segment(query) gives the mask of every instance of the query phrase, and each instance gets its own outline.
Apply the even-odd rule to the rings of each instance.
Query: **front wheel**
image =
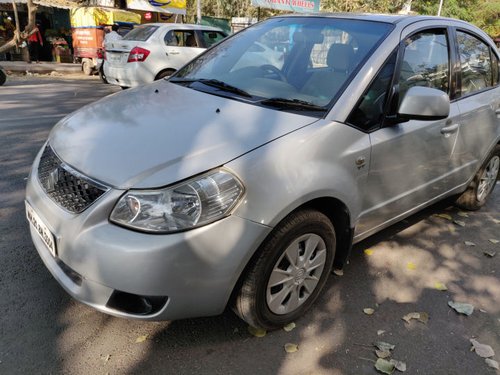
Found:
[[[312,210],[304,210],[292,214],[276,227],[250,264],[241,288],[235,299],[234,310],[245,321],[252,326],[267,329],[274,329],[282,327],[298,318],[309,309],[320,293],[330,273],[335,253],[336,245],[335,230],[329,219],[322,213]]]
[[[485,204],[488,197],[492,192],[496,184],[499,177],[500,161],[500,145],[497,145],[486,161],[476,174],[470,185],[468,187],[466,191],[460,196],[456,202],[456,205],[467,210],[478,210]]]

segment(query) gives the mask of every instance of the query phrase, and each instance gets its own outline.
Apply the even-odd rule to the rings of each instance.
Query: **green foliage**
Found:
[[[475,24],[494,37],[500,35],[500,0],[443,0],[442,16],[461,19]],[[401,10],[404,4],[410,1],[414,13],[425,15],[437,15],[440,0],[327,0],[321,0],[321,12],[357,12],[380,13],[396,13]],[[288,13],[280,11],[261,8],[260,12],[256,7],[251,6],[251,0],[202,0],[202,15],[229,19],[233,17],[251,17],[264,19],[274,15]],[[187,22],[196,22],[196,0],[187,0]]]

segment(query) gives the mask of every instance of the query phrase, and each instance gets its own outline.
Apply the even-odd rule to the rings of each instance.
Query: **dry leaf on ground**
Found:
[[[344,274],[343,270],[341,269],[335,269],[334,268],[333,273],[338,276],[343,276]]]
[[[375,368],[380,372],[385,374],[390,375],[394,372],[395,368],[394,364],[384,359],[380,358],[378,358],[375,364]]]
[[[465,212],[460,211],[459,213],[458,211],[458,216],[468,218],[469,216],[469,214]]]
[[[377,333],[378,337],[379,336],[385,333],[385,330],[378,330]]]
[[[500,241],[496,239],[489,239],[489,243],[490,242],[494,244],[498,244]]]
[[[298,344],[288,343],[284,345],[284,348],[287,353],[293,353],[298,351]]]
[[[260,338],[266,336],[267,332],[267,331],[263,329],[257,328],[250,326],[248,326],[248,332],[254,336]]]
[[[447,286],[443,283],[439,282],[437,282],[434,284],[434,288],[441,291],[446,291],[448,290]]]
[[[429,319],[429,315],[425,312],[414,312],[407,314],[401,318],[404,320],[408,323],[409,323],[411,319],[415,319],[425,324],[427,323]]]
[[[295,328],[296,328],[296,324],[293,322],[290,323],[283,327],[283,328],[286,332],[290,332],[291,331]]]
[[[471,350],[475,350],[476,354],[483,358],[487,358],[492,357],[495,355],[494,351],[491,346],[479,343],[478,341],[474,339],[470,339],[471,344],[473,345]]]
[[[451,301],[449,301],[448,304],[449,306],[459,313],[469,316],[473,313],[474,307],[473,305],[466,303],[462,303]]]
[[[364,308],[363,311],[366,315],[371,315],[376,311],[372,308]]]
[[[414,270],[416,269],[416,265],[412,262],[408,262],[407,265],[407,269],[410,270]]]
[[[458,220],[454,220],[453,223],[461,227],[465,227],[466,226],[465,222]]]
[[[453,220],[451,216],[447,214],[437,214],[434,216],[441,218],[451,221]]]
[[[143,335],[136,338],[135,343],[141,343],[146,341],[149,335],[147,334],[145,335]]]
[[[365,249],[364,252],[367,256],[369,256],[373,254],[374,252],[374,250],[370,249]]]
[[[384,359],[388,357],[390,357],[391,353],[389,350],[376,350],[375,352],[378,358],[380,358]]]
[[[483,254],[491,258],[495,256],[496,255],[496,251],[491,250],[487,249],[485,250],[483,250]]]
[[[392,359],[391,358],[390,363],[394,365],[397,370],[401,372],[405,372],[407,367],[405,362],[400,361]]]
[[[489,367],[499,370],[500,369],[499,364],[498,362],[492,359],[488,358],[486,358],[485,361]]]
[[[373,345],[382,351],[389,351],[394,349],[395,347],[395,345],[385,342],[381,341],[378,341],[373,344]]]
[[[464,244],[467,246],[472,246],[470,247],[475,246],[477,245],[473,242],[469,241],[464,241]]]

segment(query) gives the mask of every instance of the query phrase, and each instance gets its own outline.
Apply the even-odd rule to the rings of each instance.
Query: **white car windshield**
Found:
[[[324,112],[343,89],[357,69],[392,29],[392,25],[386,23],[339,18],[311,17],[295,17],[281,18],[273,18],[253,26],[225,40],[190,63],[171,78],[171,82],[181,84],[202,91],[284,109]]]

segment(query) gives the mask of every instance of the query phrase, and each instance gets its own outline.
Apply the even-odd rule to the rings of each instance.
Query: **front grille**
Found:
[[[106,187],[90,180],[72,169],[63,163],[55,154],[48,144],[42,154],[38,168],[38,178],[46,194],[61,207],[72,213],[80,213],[90,206],[96,200],[107,191]]]

